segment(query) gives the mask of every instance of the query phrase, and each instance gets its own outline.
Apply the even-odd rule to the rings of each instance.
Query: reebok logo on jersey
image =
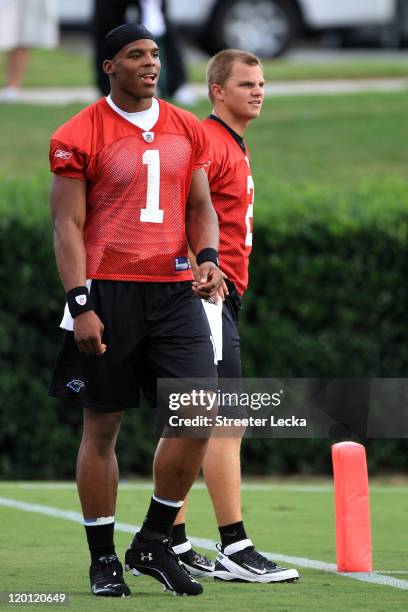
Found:
[[[63,149],[59,149],[54,153],[54,157],[61,158],[67,160],[72,156],[72,153],[67,151],[61,150]]]
[[[84,294],[79,295],[75,296],[75,301],[79,304],[77,305],[83,306],[85,305],[87,300],[87,296]]]
[[[82,390],[81,389],[85,387],[85,383],[82,381],[77,379],[73,379],[73,380],[67,383],[66,386],[68,388],[74,391],[74,392],[78,393]]]

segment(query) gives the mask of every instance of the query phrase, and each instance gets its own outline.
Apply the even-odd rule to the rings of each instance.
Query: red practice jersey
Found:
[[[170,281],[189,280],[193,278],[189,265],[185,228],[186,202],[194,170],[205,166],[209,158],[207,138],[199,121],[191,114],[160,100],[159,120],[148,133],[121,116],[110,107],[106,99],[102,98],[73,117],[53,134],[51,141],[50,156],[51,171],[61,176],[86,181],[87,209],[84,234],[87,262],[87,278],[144,281]]]
[[[218,216],[220,232],[219,259],[221,269],[235,285],[239,293],[243,295],[248,285],[248,271],[249,257],[252,247],[252,229],[254,186],[250,167],[249,154],[244,144],[244,151],[233,136],[223,124],[216,120],[208,118],[203,121],[203,126],[209,140],[211,164],[206,168],[211,192],[212,202]]]

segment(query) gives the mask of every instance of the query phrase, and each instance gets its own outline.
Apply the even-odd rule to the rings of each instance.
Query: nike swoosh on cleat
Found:
[[[121,583],[110,583],[103,586],[104,587],[99,587],[99,588],[95,586],[92,587],[92,590],[94,593],[105,592],[108,588],[113,587],[111,588],[121,586]]]
[[[265,568],[262,570],[260,570],[256,568],[254,568],[244,563],[242,564],[251,571],[259,575],[261,575],[266,574],[267,570]]]

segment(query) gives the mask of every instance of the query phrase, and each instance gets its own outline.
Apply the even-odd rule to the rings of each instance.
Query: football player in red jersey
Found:
[[[160,67],[159,50],[152,34],[142,26],[129,24],[116,28],[106,35],[104,69],[111,81],[111,93],[74,116],[54,133],[51,140],[50,161],[54,175],[51,192],[55,253],[59,274],[66,292],[67,304],[61,326],[66,330],[49,394],[73,401],[84,408],[84,426],[77,466],[77,482],[91,558],[90,577],[92,593],[102,596],[126,596],[130,594],[114,546],[113,532],[118,478],[115,445],[124,409],[136,403],[142,362],[158,378],[217,378],[210,328],[200,298],[215,295],[223,280],[217,264],[218,222],[211,201],[204,167],[208,162],[208,144],[202,126],[194,116],[154,97]],[[155,489],[142,529],[135,537],[125,556],[126,570],[153,576],[174,593],[198,595],[203,587],[186,572],[171,548],[169,537],[174,519],[200,467],[207,442],[199,439],[168,438],[159,443],[154,462]],[[199,278],[192,292],[193,277],[188,260],[187,239],[199,262]]]
[[[216,54],[209,63],[207,73],[209,96],[213,104],[213,112],[202,123],[209,139],[211,163],[207,169],[212,201],[218,216],[220,229],[220,267],[225,275],[229,293],[223,302],[222,323],[222,359],[218,363],[218,375],[220,382],[224,379],[241,380],[240,340],[238,330],[238,318],[243,296],[248,284],[248,266],[252,243],[252,226],[254,195],[254,183],[251,173],[249,153],[243,138],[247,125],[260,114],[264,96],[264,81],[262,65],[257,57],[244,51],[229,49]],[[240,437],[231,437],[231,431],[224,437],[211,437],[203,463],[204,476],[213,503],[221,539],[221,547],[214,565],[193,550],[185,534],[185,507],[179,512],[172,534],[174,549],[191,573],[198,576],[213,576],[220,580],[269,583],[296,580],[299,576],[297,570],[280,567],[257,552],[252,542],[247,536],[242,519],[240,493]],[[239,406],[220,406],[219,414],[232,417],[247,417]],[[235,389],[223,389],[231,392]]]

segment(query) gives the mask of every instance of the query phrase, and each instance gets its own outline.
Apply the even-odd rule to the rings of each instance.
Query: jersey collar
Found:
[[[217,116],[211,113],[208,117],[208,118],[217,122],[221,124],[231,135],[238,144],[245,155],[247,153],[246,148],[246,146],[243,138],[236,132],[226,123],[221,119]]]
[[[127,124],[128,126],[132,126],[133,129],[141,135],[145,130],[132,123],[127,119],[121,115],[116,112],[110,105],[106,99],[106,97],[102,97],[98,102],[102,103],[109,113],[113,115],[120,122]],[[167,115],[167,104],[164,100],[157,98],[159,105],[159,116],[156,124],[152,127],[150,131],[156,133],[160,132],[162,127],[165,122]]]

